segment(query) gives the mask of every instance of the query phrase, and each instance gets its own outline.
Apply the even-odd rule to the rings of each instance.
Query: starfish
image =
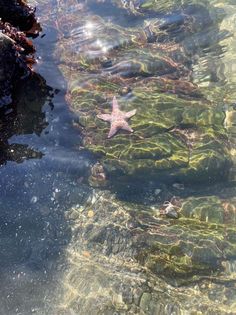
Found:
[[[97,115],[98,118],[103,120],[106,121],[110,122],[111,126],[110,125],[110,130],[108,134],[108,138],[110,138],[114,136],[120,129],[126,130],[130,132],[134,132],[133,131],[128,124],[127,120],[136,114],[136,109],[133,110],[128,112],[124,112],[119,109],[119,106],[115,96],[113,97],[112,108],[112,113],[110,114],[103,114]]]

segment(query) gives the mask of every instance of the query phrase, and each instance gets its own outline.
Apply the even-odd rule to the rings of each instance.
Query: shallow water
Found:
[[[43,30],[39,37],[34,40],[37,62],[35,70],[41,77],[19,94],[18,112],[6,112],[4,138],[7,142],[7,154],[3,156],[0,171],[1,198],[0,202],[1,260],[0,313],[5,315],[22,314],[203,314],[236,314],[235,251],[230,254],[222,249],[221,239],[227,241],[229,234],[235,235],[235,131],[234,115],[236,95],[235,59],[236,55],[236,6],[233,1],[159,1],[158,11],[141,14],[139,8],[144,1],[77,1],[43,0],[32,1]],[[84,148],[83,133],[78,126],[80,115],[68,96],[78,87],[86,89],[87,82],[109,80],[113,83],[122,80],[124,90],[117,92],[123,102],[132,101],[132,93],[125,89],[144,78],[154,77],[195,83],[209,102],[210,106],[225,113],[224,125],[230,137],[225,145],[229,145],[232,165],[226,179],[222,175],[222,180],[194,183],[162,178],[148,182],[136,179],[123,188],[119,181],[106,190],[92,187],[88,180],[91,166],[97,161],[97,156]],[[158,243],[178,242],[180,235],[187,258],[191,242],[203,242],[206,249],[205,237],[198,239],[200,231],[210,219],[202,214],[193,236],[182,233],[182,228],[168,218],[158,217],[158,212],[164,201],[169,200],[175,195],[181,199],[212,196],[217,197],[233,214],[229,221],[226,212],[223,223],[213,222],[210,228],[216,236],[209,235],[209,241],[216,242],[225,258],[221,262],[225,272],[221,274],[213,256],[206,257],[204,262],[211,270],[205,274],[200,268],[189,278],[182,273],[163,274],[161,269],[154,270],[145,260],[143,251],[153,245],[152,235],[158,234]],[[161,46],[164,64],[157,64],[148,54],[156,42]],[[151,27],[156,19],[162,32],[157,36]],[[194,32],[187,28],[189,20],[198,21]],[[178,43],[182,50],[172,54],[169,48]],[[107,91],[107,102],[110,107],[111,93]],[[191,89],[187,89],[186,101],[190,98]],[[43,86],[46,93],[37,93]],[[102,63],[102,67],[97,67],[97,60]],[[83,62],[77,63],[78,58],[84,58]],[[96,89],[96,84],[91,84],[91,89]],[[204,9],[196,5],[192,4],[203,4]],[[231,236],[235,245],[235,237]]]

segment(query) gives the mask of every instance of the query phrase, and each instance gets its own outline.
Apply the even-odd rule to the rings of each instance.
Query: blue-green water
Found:
[[[235,227],[234,130],[235,77],[234,62],[236,56],[235,25],[236,5],[231,1],[159,1],[157,10],[143,14],[140,10],[143,4],[153,1],[75,1],[43,0],[31,3],[37,7],[37,14],[43,30],[39,37],[34,40],[37,62],[34,69],[42,78],[21,90],[17,112],[6,113],[4,137],[8,154],[3,156],[0,171],[1,196],[0,203],[1,284],[0,313],[4,315],[111,314],[236,314],[235,259]],[[168,49],[177,43],[184,47],[191,58],[190,62],[180,55],[179,63],[183,62],[189,70],[183,80],[196,84],[202,94],[225,111],[225,127],[230,137],[225,146],[229,145],[232,165],[226,181],[222,172],[222,180],[193,183],[161,179],[147,181],[137,180],[121,189],[121,182],[105,190],[101,187],[95,189],[88,180],[91,167],[98,159],[90,150],[84,150],[83,135],[78,125],[80,114],[70,103],[71,91],[79,86],[86,86],[87,80],[104,77],[113,82],[114,76],[131,86],[133,77],[163,77],[179,81],[178,72],[169,76],[169,68],[155,69],[155,62],[148,64],[145,74],[136,73],[126,60],[136,60],[136,56],[145,46],[136,46],[129,56],[129,45],[125,46],[128,34],[109,33],[109,23],[123,29],[129,29],[129,36],[136,36],[137,30],[151,25],[153,19],[157,19],[162,31],[161,38],[153,36],[150,28],[149,45],[158,42]],[[191,197],[201,198],[210,196],[218,199],[206,199],[206,204],[212,202],[215,208],[221,203],[226,209],[221,222],[211,221],[211,214],[202,212],[191,234],[191,221],[178,224],[173,219],[159,216],[164,201],[171,201],[174,195],[180,198],[182,203]],[[175,251],[169,257],[166,249],[171,242],[181,244],[184,255],[183,261],[177,262],[179,270],[165,273],[160,266],[144,259],[150,256],[160,258],[164,265],[168,259],[175,259]],[[197,249],[203,245],[202,258],[195,261],[205,264],[207,271],[198,268],[181,272],[181,264],[188,265],[188,259],[195,253],[191,246],[195,243]],[[79,67],[76,62],[81,56],[86,57],[95,65],[90,73],[86,64]],[[193,33],[185,27],[190,19],[200,24],[199,32]],[[104,66],[102,70],[96,68],[97,59],[102,60]],[[156,254],[154,247],[156,243],[165,244]],[[132,96],[125,92],[124,100],[132,100]],[[229,251],[227,246],[229,238],[233,245]],[[116,56],[121,46],[122,54]],[[47,92],[38,93],[43,87]],[[113,56],[106,60],[108,52]],[[192,131],[193,138],[199,136]],[[213,250],[212,243],[216,244]]]

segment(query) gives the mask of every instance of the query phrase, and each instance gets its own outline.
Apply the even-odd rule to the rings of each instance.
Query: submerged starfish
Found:
[[[112,108],[112,113],[110,114],[103,114],[97,115],[98,118],[111,123],[110,130],[108,136],[108,138],[110,138],[116,134],[120,129],[126,130],[130,132],[134,132],[133,131],[128,124],[127,120],[136,114],[136,109],[133,110],[128,112],[124,112],[119,109],[119,106],[115,96],[113,97]]]

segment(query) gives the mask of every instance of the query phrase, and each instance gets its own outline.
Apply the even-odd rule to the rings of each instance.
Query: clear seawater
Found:
[[[82,205],[92,193],[92,188],[83,183],[95,158],[90,152],[78,150],[82,136],[73,123],[79,118],[70,110],[66,97],[68,83],[58,68],[58,62],[55,52],[57,42],[61,36],[78,36],[79,47],[79,29],[70,29],[70,24],[64,29],[60,29],[60,21],[57,21],[57,14],[64,10],[67,15],[73,8],[72,1],[68,0],[68,4],[59,0],[30,1],[37,8],[36,13],[43,30],[33,42],[36,48],[36,63],[33,70],[44,78],[49,89],[48,95],[34,104],[37,97],[30,87],[23,92],[22,98],[28,98],[27,104],[34,109],[25,112],[24,100],[17,114],[7,113],[5,137],[14,157],[13,161],[3,159],[0,170],[0,315],[27,315],[32,314],[47,315],[57,315],[58,294],[63,286],[63,277],[70,269],[66,251],[71,245],[73,234],[66,212],[75,205]],[[219,49],[203,49],[193,69],[193,81],[202,88],[209,86],[231,104],[236,103],[236,2],[232,0],[211,0],[209,5],[219,9],[221,19],[218,23]],[[142,22],[142,16],[133,17],[125,14],[125,10],[103,1],[94,1],[89,4],[88,19],[92,13],[123,26],[136,27]],[[209,33],[199,33],[199,41],[209,40]],[[170,23],[179,19],[178,12],[164,21]],[[187,38],[189,47],[195,38]],[[167,310],[165,314],[177,314],[172,310]],[[217,80],[211,77],[213,72],[217,74]],[[235,269],[235,262],[232,261],[232,274]],[[27,154],[30,148],[37,153]],[[78,308],[78,313],[65,312],[65,314],[81,314]],[[81,5],[86,4],[86,0],[78,1]],[[232,144],[234,141],[234,131],[232,127]],[[149,198],[149,194],[144,194],[145,201]],[[223,35],[226,30],[231,36]],[[232,190],[236,183],[232,180]],[[222,186],[222,196],[226,187]],[[136,196],[139,203],[141,196]],[[234,180],[234,169],[231,176]],[[236,306],[236,296],[234,302]]]

